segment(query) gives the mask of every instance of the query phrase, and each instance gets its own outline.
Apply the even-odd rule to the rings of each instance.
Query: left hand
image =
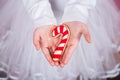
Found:
[[[66,48],[61,61],[60,62],[60,66],[63,67],[67,64],[71,57],[73,53],[73,52],[77,46],[80,40],[82,34],[83,36],[84,34],[84,37],[88,43],[91,43],[91,40],[89,32],[87,28],[86,24],[82,23],[78,21],[75,21],[71,22],[67,22],[63,24],[69,25],[68,26],[70,30],[70,34],[71,32],[70,38],[66,46]]]

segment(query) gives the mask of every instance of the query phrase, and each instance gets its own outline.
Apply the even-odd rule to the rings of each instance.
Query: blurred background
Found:
[[[115,3],[119,10],[120,10],[120,0],[114,0]]]

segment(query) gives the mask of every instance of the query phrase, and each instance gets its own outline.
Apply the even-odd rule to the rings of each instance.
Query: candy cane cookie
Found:
[[[55,61],[60,61],[62,55],[64,51],[70,36],[70,31],[67,25],[61,25],[53,29],[52,34],[53,37],[57,37],[56,36],[61,34],[62,36],[61,40],[58,44],[58,45],[55,49],[53,54],[52,55],[52,56],[53,61],[57,62]]]

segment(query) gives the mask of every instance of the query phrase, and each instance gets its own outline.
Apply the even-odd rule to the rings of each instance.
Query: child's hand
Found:
[[[33,42],[37,50],[39,50],[41,47],[41,49],[49,63],[53,66],[55,65],[54,62],[51,57],[51,53],[53,53],[53,47],[54,49],[57,42],[57,39],[56,38],[52,38],[51,33],[52,29],[56,27],[54,26],[46,25],[48,26],[39,27],[35,29],[33,37]]]
[[[83,34],[85,38],[88,43],[91,43],[90,35],[88,30],[86,26],[86,24],[76,21],[72,22],[67,22],[63,24],[69,25],[68,26],[69,28],[71,33],[70,38],[68,42],[66,47],[65,52],[60,63],[60,66],[63,67],[65,67],[63,66],[67,64],[69,60],[72,55],[73,52],[78,44],[80,40],[81,35]]]
[[[56,27],[54,26],[47,25],[47,26],[40,27],[36,28],[36,30],[34,32],[33,38],[33,42],[37,50],[39,50],[41,48],[45,56],[48,61],[52,66],[57,65],[59,64],[59,63],[56,62],[55,64],[51,57],[51,53],[53,53],[54,48],[55,50],[56,45],[59,40],[60,39],[54,38],[51,36],[51,31]],[[63,56],[61,62],[60,60],[60,65],[62,67],[67,64],[69,60],[72,55],[72,54],[80,40],[81,34],[82,36],[82,33],[89,44],[91,42],[90,35],[86,26],[86,25],[80,22],[68,22],[63,24],[69,25],[68,26],[69,28],[71,33],[69,41],[67,44],[67,46],[65,50],[65,52]]]

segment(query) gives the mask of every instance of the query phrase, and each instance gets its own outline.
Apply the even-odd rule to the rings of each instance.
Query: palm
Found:
[[[51,34],[51,30],[55,27],[53,26],[45,26],[37,28],[34,32],[33,39],[34,44],[37,50],[39,50],[41,47],[41,49],[49,63],[52,65],[54,65],[54,63],[51,57],[51,53],[53,53],[53,51],[56,45],[58,39],[57,38],[53,38],[50,34]]]
[[[90,43],[91,42],[90,35],[87,28],[85,24],[78,22],[67,22],[69,23],[65,23],[63,24],[67,24],[70,30],[71,34],[69,41],[66,48],[65,52],[61,61],[61,65],[60,63],[61,67],[65,67],[63,66],[66,65],[71,57],[73,52],[77,46],[78,42],[79,43],[81,35],[83,34],[87,42]]]

